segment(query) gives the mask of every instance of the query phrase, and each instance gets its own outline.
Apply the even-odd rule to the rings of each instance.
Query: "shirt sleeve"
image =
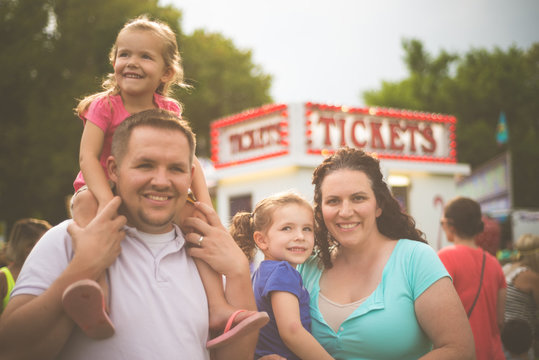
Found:
[[[102,131],[106,132],[108,127],[112,120],[112,104],[108,102],[111,100],[107,97],[103,97],[95,100],[91,103],[83,119],[84,123],[88,121],[99,127]]]
[[[443,264],[434,250],[428,245],[417,241],[410,255],[410,271],[408,276],[414,299],[415,300],[430,286],[441,278],[450,276]]]
[[[265,297],[269,296],[270,292],[275,291],[281,291],[290,292],[300,299],[300,290],[302,287],[302,283],[301,278],[299,274],[289,263],[285,262],[281,262],[276,266],[272,272],[268,277],[263,291],[262,296]]]
[[[159,103],[159,107],[165,110],[166,110],[170,111],[174,113],[178,116],[181,116],[181,110],[179,104],[174,101],[167,99],[163,97],[164,98],[160,98]]]

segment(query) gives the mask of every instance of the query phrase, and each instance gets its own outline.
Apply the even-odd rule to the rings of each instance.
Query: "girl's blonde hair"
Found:
[[[256,253],[257,248],[253,236],[255,231],[266,232],[273,223],[273,215],[276,209],[291,204],[295,204],[306,207],[312,210],[311,204],[302,196],[292,191],[286,191],[288,192],[278,193],[268,197],[258,202],[253,212],[238,212],[233,216],[229,230],[231,235],[250,261],[252,261]]]
[[[22,266],[29,252],[45,232],[51,228],[51,226],[47,221],[31,218],[26,218],[17,221],[13,226],[5,249],[8,262],[13,262],[18,266]]]
[[[515,248],[518,252],[518,260],[522,265],[526,266],[535,272],[539,273],[539,235],[527,234],[522,234],[515,244]]]
[[[118,38],[124,31],[149,31],[161,39],[163,43],[162,55],[166,67],[172,69],[173,75],[169,81],[165,83],[161,83],[156,90],[158,94],[169,97],[171,93],[171,85],[177,85],[184,88],[190,87],[184,83],[183,69],[181,63],[181,57],[179,52],[175,34],[170,27],[166,23],[156,20],[150,20],[147,15],[142,15],[127,22],[117,35],[116,40],[109,53],[109,58],[111,65],[114,65],[117,57],[117,44]],[[120,90],[113,72],[108,74],[102,84],[103,91],[87,96],[80,101],[75,110],[77,115],[82,118],[92,102],[97,99],[107,96],[111,96],[119,94]],[[169,98],[169,100],[176,102],[181,109],[181,104],[174,99]]]

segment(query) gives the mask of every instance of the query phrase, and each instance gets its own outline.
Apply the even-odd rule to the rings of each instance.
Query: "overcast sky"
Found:
[[[237,48],[252,50],[254,63],[273,76],[271,94],[275,101],[286,103],[308,101],[351,106],[364,106],[361,92],[371,89],[378,89],[383,81],[398,81],[408,76],[403,60],[404,53],[401,43],[403,38],[415,38],[421,41],[428,52],[435,57],[441,49],[462,54],[473,48],[485,48],[490,51],[496,46],[506,50],[511,44],[527,50],[533,42],[539,42],[539,0],[347,0],[161,0],[160,4],[172,4],[183,12],[183,31],[188,34],[199,28],[219,33],[232,40]]]

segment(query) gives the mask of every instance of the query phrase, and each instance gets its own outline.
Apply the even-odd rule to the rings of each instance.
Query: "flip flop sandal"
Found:
[[[269,315],[265,312],[257,312],[249,316],[233,327],[232,326],[234,320],[239,313],[247,311],[248,310],[237,310],[229,317],[223,333],[215,338],[208,341],[206,345],[207,349],[215,349],[224,346],[241,337],[258,330],[265,325],[269,320]]]
[[[104,339],[112,336],[115,332],[114,327],[110,319],[105,310],[104,298],[102,290],[98,283],[92,280],[84,279],[71,284],[64,292],[62,298],[62,304],[65,311],[69,316],[81,329],[87,336],[93,339]]]

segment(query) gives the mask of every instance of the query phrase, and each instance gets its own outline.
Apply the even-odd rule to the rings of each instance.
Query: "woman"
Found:
[[[14,225],[12,229],[5,249],[8,262],[7,266],[0,268],[0,300],[2,300],[2,304],[0,307],[0,313],[2,313],[8,302],[16,280],[17,280],[19,273],[26,258],[36,243],[51,226],[47,221],[30,218],[26,218],[17,221]]]
[[[480,205],[474,200],[462,197],[458,197],[446,205],[441,223],[447,238],[454,245],[441,249],[438,254],[452,278],[457,292],[467,313],[474,337],[477,360],[505,360],[503,351],[500,332],[503,327],[503,317],[505,305],[506,284],[502,269],[497,259],[476,244],[475,239],[484,229]]]
[[[505,311],[505,322],[514,319],[522,319],[528,321],[535,339],[537,338],[537,330],[539,298],[539,236],[530,234],[525,234],[520,237],[514,246],[518,252],[518,260],[513,263],[506,264],[503,268],[506,277],[507,285],[507,295]],[[530,359],[534,359],[534,346],[537,350],[537,339],[528,354]],[[511,359],[510,355],[506,354],[508,359]]]
[[[315,169],[313,177],[316,228],[315,237],[319,255],[298,267],[310,296],[313,335],[335,359],[472,359],[474,355],[473,337],[463,308],[446,271],[432,248],[427,245],[421,232],[415,228],[414,220],[402,212],[398,202],[391,194],[383,179],[378,160],[357,149],[343,148],[327,158]]]

